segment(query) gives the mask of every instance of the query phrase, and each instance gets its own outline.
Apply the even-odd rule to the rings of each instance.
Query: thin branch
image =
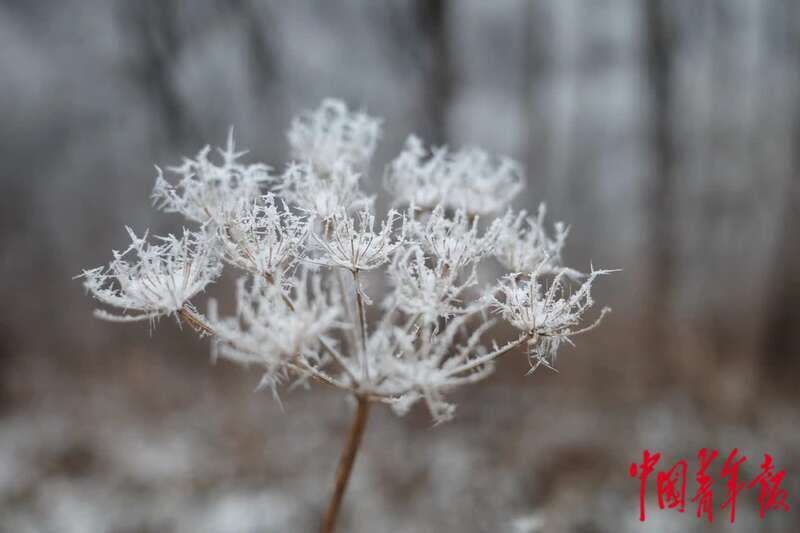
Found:
[[[321,337],[319,339],[323,347],[330,352],[345,371],[354,381],[354,387],[339,382],[335,379],[310,365],[301,359],[297,358],[298,364],[289,362],[288,366],[300,374],[306,373],[316,380],[320,382],[348,392],[353,392],[354,388],[358,386],[358,383],[351,372],[341,360],[341,356]],[[218,337],[217,333],[199,316],[186,306],[176,312],[181,319],[196,331],[214,337]]]
[[[359,270],[353,270],[353,276],[355,287],[361,336],[362,349],[361,352],[363,381],[369,381],[369,372],[367,356],[367,330],[365,305],[363,299],[358,271]]]
[[[465,364],[450,370],[449,375],[454,375],[471,370],[475,368],[483,365],[501,356],[532,338],[531,334],[527,333],[520,336],[517,340],[510,342],[501,348],[477,358]]]
[[[216,336],[215,331],[200,317],[187,307],[184,306],[177,311],[178,316],[193,329],[199,333],[211,336]]]
[[[354,325],[356,321],[352,315],[352,308],[349,294],[345,287],[345,275],[343,270],[339,268],[334,268],[333,272],[341,298],[344,303],[343,308],[346,318],[349,323]],[[353,327],[344,330],[345,335],[342,337],[347,341],[348,347],[348,352],[351,353],[357,350],[358,343],[357,334],[354,330],[357,329]]]
[[[334,348],[321,336],[319,339],[322,346],[332,357],[339,365],[342,369],[348,375],[355,385],[358,385],[358,381],[356,377],[350,369],[346,362],[341,354]]]
[[[349,392],[353,392],[353,388],[345,384],[339,382],[334,378],[315,368],[301,359],[297,359],[297,363],[290,362],[286,363],[288,367],[301,375],[305,374],[321,383]]]
[[[358,381],[355,377],[338,351],[333,348],[321,335],[318,339],[325,350],[331,354],[333,358],[349,376],[356,385]],[[281,295],[284,302],[290,312],[294,313],[295,309],[294,305],[290,298],[281,289]],[[268,273],[264,272],[264,278],[269,284],[274,285],[275,281],[274,277]]]
[[[604,307],[601,311],[600,315],[597,318],[593,323],[583,328],[568,334],[568,337],[579,335],[585,333],[594,329],[599,325],[607,314],[611,312],[611,307]]]

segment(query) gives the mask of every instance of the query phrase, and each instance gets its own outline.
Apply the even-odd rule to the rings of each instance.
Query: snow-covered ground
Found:
[[[385,408],[373,409],[342,517],[342,531],[389,532],[754,531],[794,531],[797,527],[797,466],[800,462],[796,411],[777,406],[755,423],[707,423],[682,398],[674,397],[633,410],[566,391],[556,375],[527,382],[506,383],[500,377],[461,398],[455,421],[434,428],[422,409],[400,420]],[[326,390],[287,392],[283,413],[268,393],[251,392],[254,376],[216,367],[185,372],[179,365],[152,364],[138,372],[123,368],[121,377],[52,379],[39,370],[24,396],[0,417],[0,533],[53,532],[199,532],[218,533],[315,531],[327,496],[351,406]],[[692,466],[699,447],[719,448],[722,456],[735,446],[752,457],[770,451],[781,469],[786,467],[791,513],[769,513],[765,522],[758,519],[754,490],[741,496],[734,528],[719,511],[713,527],[694,518],[694,505],[683,515],[658,510],[651,487],[647,523],[639,524],[637,482],[628,477],[628,467],[646,447],[662,451],[671,460],[684,456]],[[715,495],[721,503],[723,486]],[[14,379],[26,379],[23,370]]]

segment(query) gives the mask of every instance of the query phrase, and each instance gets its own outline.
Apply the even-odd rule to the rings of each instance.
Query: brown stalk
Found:
[[[353,277],[355,285],[356,294],[357,310],[359,319],[360,327],[362,350],[361,355],[362,371],[364,380],[369,381],[369,373],[367,357],[367,338],[368,340],[366,321],[366,309],[362,294],[358,270],[353,270]]]
[[[369,411],[369,400],[363,396],[357,396],[357,410],[344,448],[337,467],[334,490],[325,513],[320,529],[320,533],[333,533],[335,528],[337,518],[358,450],[360,446]]]
[[[193,314],[191,311],[184,307],[177,311],[178,316],[187,324],[199,333],[211,336],[214,336],[214,331],[204,322]]]

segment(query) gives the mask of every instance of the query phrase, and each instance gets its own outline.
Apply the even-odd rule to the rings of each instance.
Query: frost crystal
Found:
[[[363,210],[353,217],[342,209],[332,216],[330,221],[326,221],[323,235],[313,234],[323,253],[318,262],[328,266],[337,266],[354,272],[376,269],[389,261],[391,254],[403,243],[403,235],[396,236],[393,231],[395,223],[400,216],[395,210],[390,211],[385,221],[382,222],[380,230],[376,231],[375,224],[375,216],[369,210]]]
[[[304,112],[293,120],[288,136],[293,157],[301,161],[309,161],[317,171],[323,174],[332,173],[339,164],[345,163],[358,171],[365,171],[368,167],[380,135],[380,120],[361,113],[349,111],[344,102],[334,99],[325,99],[318,109]]]
[[[561,221],[554,224],[555,236],[551,239],[547,234],[544,224],[546,212],[545,206],[541,203],[536,220],[528,217],[526,211],[522,211],[516,214],[509,210],[496,227],[500,228],[495,249],[495,254],[498,260],[512,272],[531,272],[538,269],[540,273],[556,273],[564,269],[561,265],[561,252],[568,234],[568,230]],[[570,269],[566,269],[570,277],[577,278],[581,276],[579,272]]]
[[[318,382],[369,401],[386,403],[401,415],[417,402],[425,403],[437,423],[451,418],[455,408],[445,397],[453,389],[489,377],[499,357],[515,351],[527,351],[532,366],[552,366],[558,346],[595,326],[606,310],[588,327],[584,322],[594,303],[591,290],[602,269],[584,275],[561,264],[567,228],[557,223],[551,236],[545,228],[543,206],[535,218],[508,210],[508,205],[521,188],[520,167],[510,160],[495,158],[478,149],[428,149],[413,135],[383,175],[393,203],[408,206],[404,212],[375,213],[375,202],[360,189],[361,176],[366,174],[380,133],[380,120],[350,110],[340,101],[326,99],[318,109],[306,112],[292,122],[289,138],[294,159],[282,175],[271,177],[265,164],[242,165],[231,134],[216,163],[211,161],[209,147],[171,171],[179,177],[172,185],[159,170],[153,198],[164,211],[179,213],[197,226],[196,231],[160,238],[153,245],[130,232],[133,243],[122,253],[115,252],[111,265],[82,273],[88,291],[103,304],[121,310],[117,315],[98,310],[98,316],[115,320],[153,320],[169,314],[212,339],[214,355],[262,370],[262,385],[274,389],[284,382]],[[192,301],[219,275],[224,263],[240,272],[234,313],[226,317],[212,301],[205,316]],[[480,265],[491,256],[506,270],[500,279],[481,284],[478,274]],[[519,336],[500,346],[492,339],[498,322],[505,322],[517,330]],[[375,305],[368,291],[385,290]]]
[[[160,244],[147,244],[147,234],[139,238],[130,228],[126,228],[133,243],[123,252],[113,252],[114,258],[108,266],[85,271],[83,275],[85,287],[100,303],[123,310],[123,314],[115,315],[103,310],[96,310],[97,317],[115,321],[153,320],[179,311],[219,275],[221,267],[217,252],[206,235],[185,231],[181,239],[174,236],[158,237]]]
[[[449,269],[460,269],[468,265],[476,263],[492,252],[499,229],[498,224],[493,224],[483,236],[478,236],[478,216],[469,217],[466,212],[460,209],[455,210],[451,216],[447,216],[444,207],[440,205],[434,208],[433,212],[426,222],[416,224],[417,235],[424,247]]]
[[[308,224],[304,219],[292,213],[285,202],[281,202],[271,193],[253,200],[242,199],[236,209],[230,210],[225,216],[219,230],[225,260],[238,268],[271,281],[283,279],[285,273],[296,264],[303,249],[304,242],[308,233]]]
[[[471,214],[490,214],[504,209],[522,188],[520,165],[505,157],[497,160],[482,150],[475,148],[468,148],[451,153],[445,148],[433,148],[429,154],[418,137],[412,136],[407,141],[404,151],[390,164],[385,175],[386,185],[399,201],[413,204],[430,210],[439,205],[450,208],[462,209]]]
[[[341,209],[352,211],[371,207],[372,199],[364,195],[359,188],[360,175],[354,171],[346,162],[341,161],[333,165],[329,172],[322,174],[313,166],[309,163],[291,163],[283,176],[277,191],[289,202],[295,205],[298,209],[322,219],[328,219]]]
[[[446,264],[438,260],[434,266],[429,266],[429,259],[420,247],[413,247],[403,253],[397,255],[389,270],[389,274],[395,286],[394,299],[393,304],[397,305],[403,312],[411,316],[417,316],[427,323],[436,323],[440,317],[448,318],[463,311],[459,305],[459,296],[465,288],[475,283],[475,276],[469,276],[464,282],[458,283],[457,269],[446,269]]]
[[[591,292],[593,283],[597,277],[612,272],[607,270],[593,270],[576,290],[570,294],[566,279],[567,271],[562,270],[546,288],[540,277],[540,270],[527,275],[521,274],[510,274],[498,285],[497,296],[492,297],[494,307],[510,324],[527,334],[530,338],[531,354],[535,356],[537,365],[543,363],[549,365],[554,360],[557,349],[562,342],[570,342],[571,337],[592,329],[609,310],[605,307],[594,324],[580,328],[584,314],[595,304]]]
[[[322,288],[320,276],[304,272],[302,278],[293,288],[293,296],[287,295],[281,287],[270,283],[261,278],[254,278],[249,284],[247,278],[241,278],[237,285],[237,307],[236,316],[222,319],[217,316],[216,301],[211,307],[207,324],[215,333],[215,345],[218,355],[246,364],[255,364],[264,367],[268,374],[279,374],[287,370],[284,364],[307,359],[318,363],[317,348],[327,332],[336,327],[340,308],[334,303],[329,303],[328,296]]]
[[[208,146],[204,147],[194,159],[185,159],[182,165],[175,167],[168,167],[168,171],[178,176],[178,181],[174,186],[166,179],[161,169],[156,167],[158,172],[156,184],[152,194],[155,205],[167,212],[173,212],[181,214],[191,221],[203,223],[211,221],[217,221],[230,209],[235,207],[242,199],[253,199],[260,195],[263,184],[270,179],[268,166],[262,164],[244,165],[238,161],[247,151],[236,151],[232,128],[229,132],[226,148],[217,150],[221,159],[221,164],[214,164],[209,158],[212,149]]]

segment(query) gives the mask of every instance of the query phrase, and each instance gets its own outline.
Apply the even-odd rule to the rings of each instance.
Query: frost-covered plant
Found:
[[[352,211],[371,207],[373,199],[363,194],[359,187],[360,175],[344,159],[332,165],[326,172],[320,171],[318,167],[307,161],[291,163],[276,187],[277,192],[300,211],[311,214],[323,219],[328,219],[340,210]]]
[[[270,167],[262,164],[244,165],[237,160],[248,152],[236,151],[232,128],[229,132],[226,149],[217,149],[221,160],[220,164],[213,163],[209,158],[212,149],[208,146],[204,147],[194,159],[185,158],[182,165],[174,167],[168,167],[168,171],[178,176],[177,183],[173,184],[166,179],[162,170],[156,166],[158,173],[152,196],[156,206],[167,212],[173,212],[181,214],[191,221],[202,223],[217,220],[242,200],[252,200],[260,195],[264,184],[269,178]]]
[[[408,138],[404,151],[388,166],[385,175],[385,183],[398,202],[412,203],[424,209],[432,209],[438,206],[464,210],[469,214],[490,214],[504,209],[522,188],[521,169],[517,163],[507,158],[494,158],[479,148],[466,148],[452,153],[445,147],[426,149],[420,139],[413,135]]]
[[[296,265],[303,250],[303,245],[308,234],[308,224],[304,218],[293,213],[284,201],[279,201],[271,192],[254,199],[242,198],[236,207],[226,212],[217,228],[221,245],[219,250],[226,261],[233,266],[258,277],[263,277],[271,282],[284,279],[284,274]]]
[[[513,272],[530,272],[535,270],[541,273],[548,273],[552,274],[564,271],[571,277],[576,279],[581,277],[580,272],[564,267],[561,262],[561,255],[568,233],[568,229],[562,222],[557,222],[554,226],[555,232],[553,238],[548,235],[544,223],[546,208],[544,204],[540,204],[536,219],[530,218],[525,210],[515,213],[509,210],[498,224],[499,233],[496,245],[496,257],[504,267]]]
[[[292,157],[297,160],[310,162],[319,172],[325,173],[332,172],[334,168],[342,164],[359,171],[367,170],[380,136],[381,121],[364,113],[350,111],[344,102],[334,99],[325,99],[317,109],[305,111],[293,120],[288,133]]]
[[[221,271],[221,263],[212,238],[202,232],[185,231],[180,239],[172,235],[157,238],[155,243],[147,243],[147,233],[138,238],[130,228],[126,228],[132,242],[124,252],[113,251],[113,259],[106,268],[100,267],[83,272],[86,289],[99,301],[109,307],[117,308],[120,314],[113,314],[103,309],[96,310],[95,314],[100,318],[115,321],[126,321],[155,320],[163,316],[184,312],[196,313],[190,301],[218,277]]]
[[[566,228],[557,223],[552,237],[545,226],[543,206],[535,219],[507,207],[522,186],[518,164],[477,150],[427,149],[412,135],[402,153],[386,168],[385,179],[395,207],[384,216],[376,214],[373,201],[358,188],[380,136],[380,120],[352,111],[341,101],[325,100],[320,107],[295,118],[288,136],[294,161],[278,176],[263,164],[243,165],[230,135],[215,164],[207,147],[194,159],[170,169],[178,180],[172,184],[159,169],[153,197],[158,208],[180,214],[198,227],[180,236],[158,237],[153,244],[129,231],[133,242],[123,253],[115,252],[110,265],[83,272],[85,288],[102,304],[119,309],[119,314],[97,311],[99,317],[114,320],[156,320],[167,315],[212,338],[213,355],[261,369],[262,384],[278,395],[281,384],[316,381],[356,398],[356,418],[338,470],[335,490],[323,523],[323,532],[332,530],[371,403],[384,403],[401,415],[419,401],[425,404],[437,424],[452,418],[455,407],[446,397],[451,390],[489,377],[498,358],[519,348],[529,358],[532,370],[541,365],[552,367],[559,346],[598,324],[608,309],[603,309],[589,326],[583,320],[594,304],[591,292],[595,279],[608,271],[592,269],[587,275],[561,265]],[[213,299],[204,314],[193,300],[218,277],[225,263],[240,272],[234,314],[222,317]],[[502,322],[518,333],[509,341],[497,343]],[[375,285],[385,291],[376,305],[369,293]],[[505,271],[492,281],[479,282],[499,269]]]

